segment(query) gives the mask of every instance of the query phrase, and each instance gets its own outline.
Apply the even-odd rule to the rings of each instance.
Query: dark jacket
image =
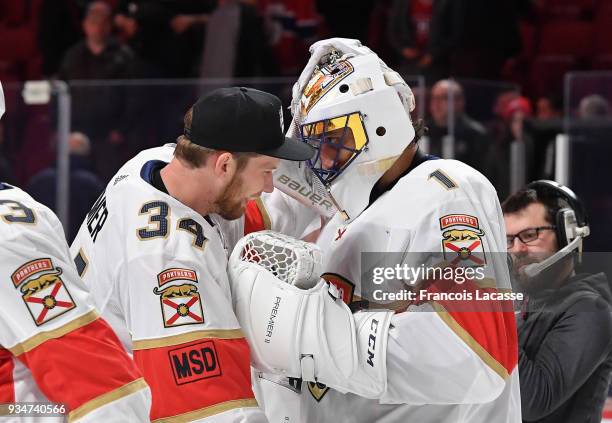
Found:
[[[87,162],[82,157],[76,156],[71,156],[70,167],[70,183],[69,218],[69,226],[64,228],[69,245],[77,234],[81,224],[86,215],[97,198],[104,189],[104,185],[101,181],[94,173],[90,171]],[[35,199],[53,210],[57,212],[56,205],[57,168],[47,168],[33,176],[27,188],[27,192]]]
[[[86,133],[92,140],[94,144],[103,141],[110,131],[115,130],[125,132],[134,117],[129,114],[128,105],[128,88],[110,84],[106,81],[101,82],[97,80],[122,79],[128,79],[134,77],[134,56],[131,50],[111,39],[104,51],[97,55],[93,54],[89,49],[85,41],[80,42],[67,51],[59,71],[59,78],[66,81],[71,81],[70,89],[72,102],[72,129]],[[97,81],[84,84],[76,81],[84,80]]]
[[[483,125],[467,116],[466,114],[461,114],[455,121],[454,136],[455,134],[454,155],[454,159],[461,161],[482,172],[484,172],[483,156],[487,151],[491,143],[489,136]],[[434,121],[430,120],[427,124],[428,128],[429,146],[429,153],[435,156],[442,157],[442,151],[443,139],[448,133],[448,128],[436,125]]]
[[[610,286],[604,273],[592,275],[584,274],[574,276],[561,288],[545,290],[529,299],[528,312],[518,316],[519,366],[523,420],[530,422],[554,423],[577,422],[601,422],[602,409],[608,390],[612,368],[612,296]]]
[[[450,74],[456,77],[464,77],[488,79],[498,79],[504,61],[518,52],[521,46],[514,0],[434,0],[433,11],[430,27],[429,43],[434,65],[440,66],[439,75],[443,77]]]

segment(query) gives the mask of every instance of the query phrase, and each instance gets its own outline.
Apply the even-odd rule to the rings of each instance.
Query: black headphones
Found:
[[[541,197],[556,198],[559,209],[556,214],[555,219],[557,241],[559,248],[565,247],[578,236],[586,237],[589,232],[587,213],[583,203],[571,189],[554,181],[548,180],[540,180],[529,183],[526,188],[535,190],[539,198]]]

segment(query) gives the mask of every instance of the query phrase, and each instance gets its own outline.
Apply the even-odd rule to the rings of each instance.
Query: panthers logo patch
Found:
[[[158,274],[158,286],[153,289],[154,294],[159,295],[163,322],[165,328],[185,325],[200,324],[204,324],[204,319],[202,306],[197,284],[198,282],[196,272],[190,269],[174,268],[170,268],[165,270]],[[169,284],[177,281],[184,282],[177,284]]]
[[[38,326],[42,325],[76,307],[73,299],[63,281],[60,277],[63,271],[60,267],[55,267],[50,258],[43,258],[33,260],[24,264],[17,269],[11,276],[12,281],[15,287],[19,289],[22,294],[22,298],[35,324]]]
[[[461,214],[445,215],[440,218],[440,228],[442,232],[442,246],[444,259],[450,262],[451,266],[473,267],[478,266],[482,266],[486,264],[486,258],[483,243],[484,231],[479,228],[478,218],[473,216]]]

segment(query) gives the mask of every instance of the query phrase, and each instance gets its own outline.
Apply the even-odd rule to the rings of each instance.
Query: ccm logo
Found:
[[[194,382],[198,380],[219,376],[222,374],[218,357],[213,340],[204,342],[173,350],[169,351],[169,356],[171,365],[176,383],[178,385]]]
[[[368,348],[367,352],[368,356],[367,363],[372,367],[374,367],[374,361],[376,344],[376,340],[378,325],[378,320],[374,319],[371,322],[371,332],[368,338]]]

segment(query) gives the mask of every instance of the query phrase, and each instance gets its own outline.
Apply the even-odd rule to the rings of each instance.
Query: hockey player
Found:
[[[66,414],[69,421],[81,422],[124,421],[147,422],[152,399],[150,391],[141,374],[109,326],[97,313],[85,285],[78,275],[70,255],[61,224],[53,212],[16,187],[0,182],[0,278],[3,282],[0,287],[0,405],[0,421],[38,422],[40,417],[49,417],[48,421],[65,421],[61,414]],[[4,112],[4,97],[0,84],[0,118]]]
[[[216,90],[202,97],[185,115],[185,132],[176,143],[143,151],[124,165],[108,185],[84,221],[71,249],[81,276],[92,289],[97,306],[109,321],[145,376],[153,395],[151,420],[219,422],[263,422],[266,418],[257,406],[251,387],[248,345],[232,309],[231,295],[226,271],[227,261],[225,241],[217,222],[236,219],[243,215],[247,201],[273,189],[272,174],[280,158],[303,161],[314,153],[312,148],[298,140],[285,138],[280,100],[273,95],[252,89],[235,87]]]
[[[421,279],[419,292],[467,292],[473,296],[503,292],[511,286],[504,254],[505,236],[503,218],[494,187],[478,172],[459,161],[437,159],[419,152],[410,113],[415,106],[412,92],[399,75],[388,68],[375,54],[355,40],[333,39],[319,42],[311,47],[312,57],[294,89],[294,126],[317,151],[309,166],[316,178],[287,176],[283,171],[284,180],[276,179],[287,193],[321,208],[326,197],[337,211],[323,230],[317,242],[323,252],[323,280],[313,287],[288,285],[275,267],[264,270],[264,253],[255,254],[249,262],[245,246],[260,239],[247,237],[239,243],[230,259],[230,275],[236,312],[251,345],[252,361],[259,371],[306,380],[298,388],[300,405],[291,410],[289,389],[276,384],[276,394],[263,390],[264,407],[271,421],[331,422],[336,421],[364,422],[517,422],[521,421],[517,363],[517,346],[514,313],[508,301],[458,302],[439,300],[410,301],[391,311],[362,311],[352,314],[342,300],[357,309],[368,299],[368,282],[362,277],[363,252],[400,252],[405,264],[418,263],[413,254],[426,252],[425,257],[439,255],[454,266],[482,267],[487,279],[451,282]],[[286,194],[272,193],[257,209],[271,228],[302,236],[313,216],[290,213],[297,208]],[[317,184],[325,186],[329,194],[317,189]]]

